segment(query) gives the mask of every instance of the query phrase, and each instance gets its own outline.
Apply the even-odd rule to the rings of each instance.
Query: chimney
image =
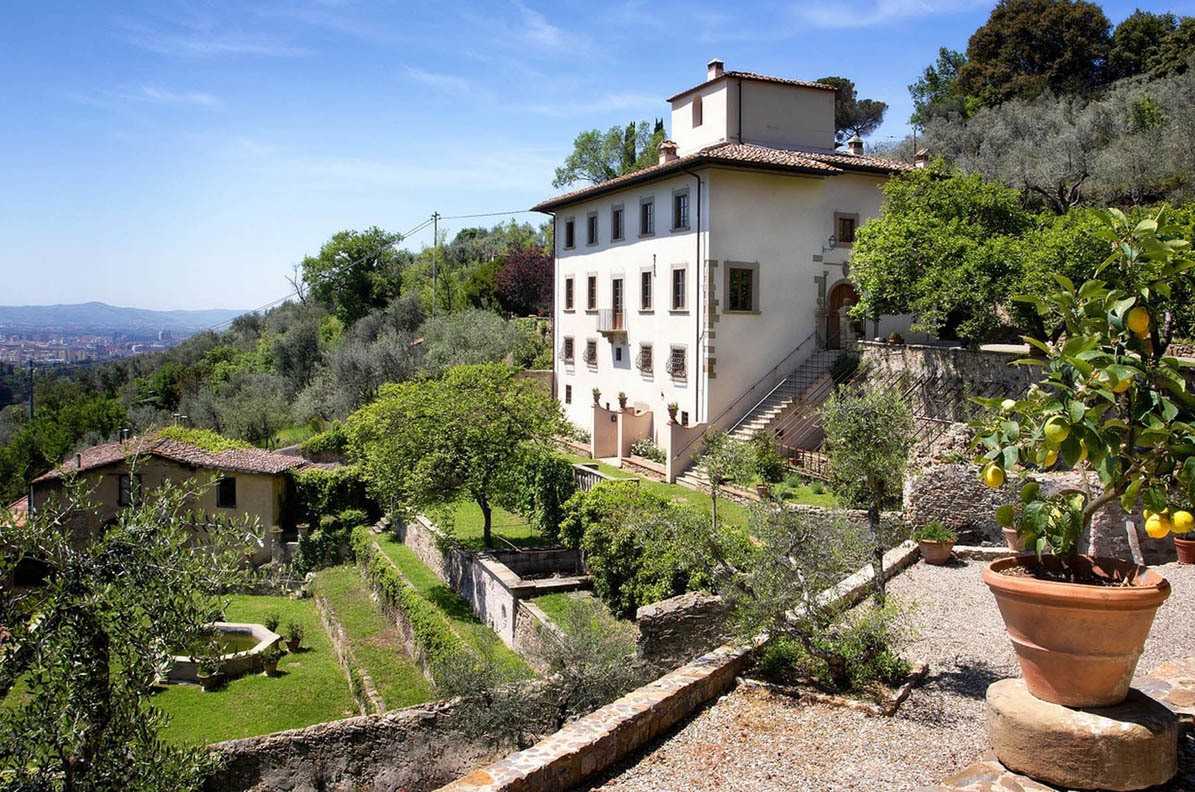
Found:
[[[659,147],[659,164],[662,165],[674,161],[678,159],[677,148],[677,144],[671,140],[667,139],[662,141]]]
[[[850,154],[856,156],[862,156],[864,149],[864,143],[862,138],[858,134],[854,134],[847,142],[847,146]]]
[[[707,64],[707,80],[712,80],[722,76],[724,73],[725,68],[724,60],[717,58],[710,60]]]
[[[924,168],[928,164],[929,154],[926,149],[922,148],[922,149],[917,150],[914,156],[914,166],[917,168]]]

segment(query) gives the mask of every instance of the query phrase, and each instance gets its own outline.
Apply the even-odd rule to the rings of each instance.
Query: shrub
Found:
[[[666,463],[666,455],[663,449],[659,448],[650,438],[644,438],[631,444],[630,451],[632,455],[639,456],[660,464]]]
[[[294,488],[293,516],[296,522],[318,523],[322,516],[338,514],[346,510],[358,510],[365,513],[367,521],[376,521],[381,514],[380,506],[369,493],[363,469],[356,465],[344,465],[333,468],[310,468],[292,473]]]
[[[371,531],[366,526],[359,526],[352,530],[351,545],[355,560],[375,592],[387,607],[400,611],[411,626],[415,640],[439,685],[445,684],[450,676],[458,671],[461,658],[468,659],[468,650],[439,609],[420,595],[406,579],[395,565],[379,548]]]
[[[683,593],[709,587],[712,583],[708,558],[696,550],[693,539],[706,529],[708,518],[704,512],[688,505],[676,504],[635,484],[622,482],[603,482],[587,492],[574,495],[565,506],[566,514],[561,526],[561,538],[567,545],[583,548],[597,596],[615,613],[624,617],[633,617],[639,606]],[[740,545],[746,540],[738,536],[736,540]]]
[[[787,464],[780,452],[775,437],[769,432],[764,431],[756,433],[751,439],[751,444],[755,457],[754,472],[763,481],[769,483],[777,483],[784,480],[787,470]]]
[[[163,428],[156,433],[160,437],[192,445],[210,453],[217,454],[225,451],[246,449],[252,447],[250,443],[225,437],[214,431],[206,429],[185,427],[176,425]]]
[[[263,623],[266,628],[272,632],[277,632],[280,622],[280,615],[275,611],[271,611],[266,616]]]
[[[309,532],[300,539],[298,550],[292,564],[296,572],[300,574],[342,562],[350,555],[350,533],[354,528],[367,524],[367,516],[364,511],[357,509],[346,509],[336,515],[326,515],[320,518],[319,527]]]
[[[957,533],[939,521],[932,521],[918,528],[913,533],[911,538],[915,541],[946,542],[953,542],[957,541]]]
[[[342,423],[335,421],[324,431],[312,436],[300,444],[300,449],[305,456],[341,456],[347,451],[347,437]]]

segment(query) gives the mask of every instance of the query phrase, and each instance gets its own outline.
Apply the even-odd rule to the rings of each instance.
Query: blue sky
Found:
[[[285,295],[290,267],[337,230],[373,225],[404,232],[438,209],[444,216],[521,209],[554,192],[550,178],[578,130],[667,115],[666,97],[703,79],[706,60],[721,56],[729,67],[803,78],[840,74],[854,78],[862,95],[889,102],[889,118],[876,137],[904,135],[910,108],[906,87],[943,45],[962,49],[993,3],[964,0],[844,0],[831,4],[795,2],[574,2],[401,3],[361,0],[246,0],[239,2],[13,2],[6,5],[0,44],[0,101],[6,113],[0,128],[0,304],[101,301],[152,308],[253,307]],[[1138,6],[1192,13],[1192,0],[1167,3],[1105,3],[1114,23]],[[465,221],[445,223],[450,234]],[[431,240],[426,231],[410,243]]]

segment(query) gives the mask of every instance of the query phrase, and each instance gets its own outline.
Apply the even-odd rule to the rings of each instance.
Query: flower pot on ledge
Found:
[[[995,597],[1030,693],[1038,699],[1069,707],[1106,707],[1124,701],[1156,611],[1170,594],[1170,584],[1155,571],[1124,560],[1081,556],[1070,560],[1071,568],[1082,578],[1100,578],[1124,584],[1075,583],[1044,579],[1048,575],[1061,576],[1066,568],[1062,557],[1046,555],[1040,561],[1034,556],[1026,555],[996,560],[983,571],[983,579]]]
[[[918,546],[922,557],[927,564],[936,565],[946,565],[951,558],[955,541],[938,541],[922,539],[918,541]]]
[[[1195,563],[1195,539],[1186,539],[1175,536],[1174,541],[1177,554],[1177,559],[1179,564],[1190,565]]]

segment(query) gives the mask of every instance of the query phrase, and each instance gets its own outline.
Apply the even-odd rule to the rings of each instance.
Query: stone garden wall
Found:
[[[432,789],[497,756],[493,749],[462,738],[456,727],[459,702],[449,701],[392,711],[384,714],[360,716],[262,736],[217,743],[212,748],[219,753],[224,767],[207,781],[208,792],[272,792],[277,789],[298,792],[380,792],[400,789],[416,792]]]
[[[658,669],[674,669],[730,640],[728,609],[721,597],[701,592],[691,592],[640,607],[636,615],[636,625],[639,630],[638,657]]]
[[[979,467],[972,464],[938,464],[925,467],[906,481],[904,497],[905,514],[909,523],[916,526],[937,519],[959,532],[961,544],[1004,544],[1002,533],[994,518],[995,509],[1002,504],[1016,502],[1025,479],[1011,476],[1002,488],[993,491],[979,480]],[[1134,560],[1138,552],[1145,564],[1159,564],[1174,560],[1175,552],[1171,539],[1155,540],[1145,536],[1140,510],[1128,516],[1116,502],[1106,505],[1095,517],[1089,534],[1081,538],[1080,547],[1090,554]],[[1093,475],[1085,485],[1080,473],[1045,473],[1031,477],[1043,485],[1047,493],[1090,486],[1093,497],[1102,491]],[[1126,521],[1132,525],[1131,531],[1126,528]]]

